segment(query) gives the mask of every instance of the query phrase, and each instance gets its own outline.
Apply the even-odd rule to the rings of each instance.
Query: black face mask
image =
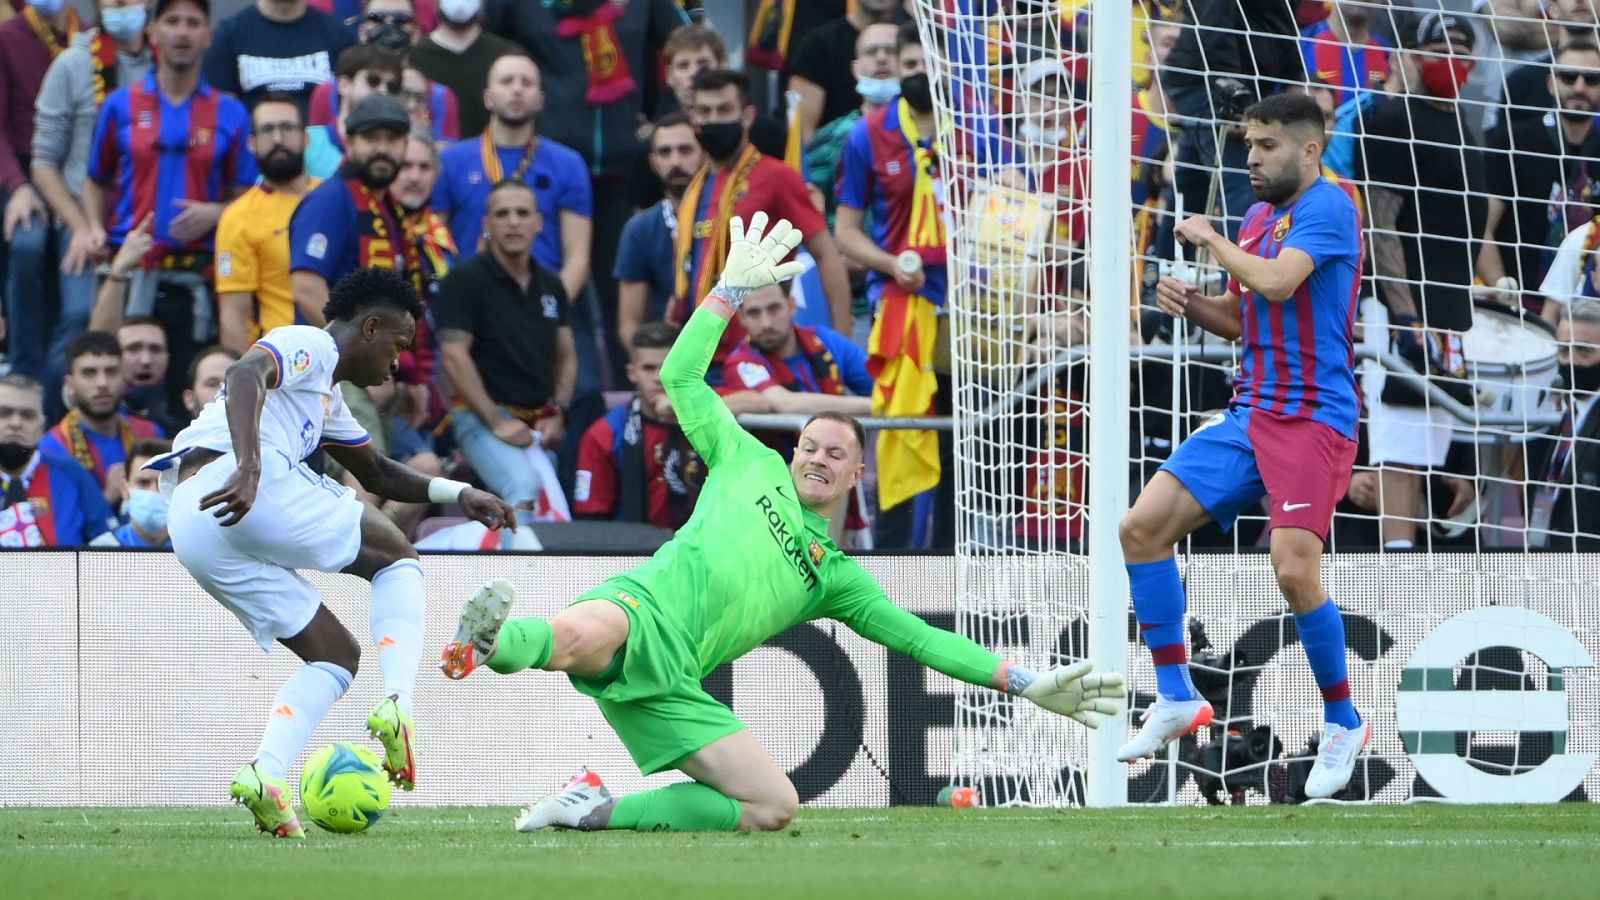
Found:
[[[368,44],[376,46],[402,54],[411,48],[411,36],[403,27],[392,22],[385,22],[372,31],[366,40]]]
[[[901,88],[901,95],[915,112],[927,114],[933,110],[933,100],[931,92],[931,85],[928,74],[924,72],[903,77],[900,82]]]
[[[1562,368],[1561,379],[1565,387],[1575,391],[1589,393],[1600,393],[1600,364],[1594,364],[1585,366],[1574,365]]]
[[[258,167],[263,177],[270,182],[286,182],[298,177],[305,172],[304,154],[285,151],[281,153],[275,151],[258,160]]]
[[[745,131],[742,121],[728,122],[706,123],[699,126],[696,133],[697,140],[705,151],[715,160],[724,160],[733,157],[745,140]]]
[[[33,455],[36,448],[13,442],[0,442],[0,468],[14,470],[21,468]]]

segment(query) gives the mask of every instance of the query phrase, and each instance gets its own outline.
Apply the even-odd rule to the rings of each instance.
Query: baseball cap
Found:
[[[350,112],[345,123],[346,134],[353,136],[378,128],[390,128],[402,134],[408,134],[411,129],[411,119],[405,108],[399,100],[386,94],[374,94],[360,101]]]
[[[1472,24],[1459,15],[1445,11],[1433,11],[1424,15],[1419,19],[1404,45],[1409,49],[1415,49],[1429,44],[1442,43],[1462,43],[1468,52],[1474,48],[1476,35]],[[1459,41],[1452,41],[1450,36],[1452,32],[1459,34],[1465,40]]]
[[[152,19],[158,18],[169,8],[179,2],[187,2],[199,8],[209,22],[211,13],[209,0],[156,0],[153,10]]]

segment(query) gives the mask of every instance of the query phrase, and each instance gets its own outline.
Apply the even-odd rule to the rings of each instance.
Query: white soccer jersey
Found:
[[[273,356],[277,366],[276,385],[267,392],[260,420],[260,433],[263,455],[270,449],[280,450],[296,463],[324,444],[358,447],[372,440],[362,426],[354,419],[331,377],[338,360],[337,346],[328,332],[312,326],[292,325],[273,329],[255,343]],[[200,447],[226,452],[233,450],[228,421],[225,389],[174,440],[174,452]]]

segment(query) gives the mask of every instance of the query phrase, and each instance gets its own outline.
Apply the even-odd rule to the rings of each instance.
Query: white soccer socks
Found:
[[[425,589],[422,570],[418,560],[406,557],[377,572],[373,579],[370,606],[371,631],[386,694],[395,696],[400,709],[410,715],[412,695],[423,652],[425,616]]]
[[[347,669],[330,662],[315,662],[303,666],[283,684],[273,701],[272,710],[256,756],[258,767],[266,774],[279,779],[284,779],[292,762],[298,758],[317,726],[334,704],[347,690],[353,676]]]

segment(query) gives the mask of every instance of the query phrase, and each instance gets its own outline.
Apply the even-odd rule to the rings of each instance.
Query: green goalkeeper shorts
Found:
[[[618,576],[581,595],[573,604],[601,598],[620,606],[629,617],[629,635],[613,664],[599,676],[568,675],[575,689],[595,699],[601,711],[644,775],[668,769],[707,745],[745,727],[732,711],[707,693],[701,685],[698,656],[687,634],[660,613],[652,598],[630,579]]]

